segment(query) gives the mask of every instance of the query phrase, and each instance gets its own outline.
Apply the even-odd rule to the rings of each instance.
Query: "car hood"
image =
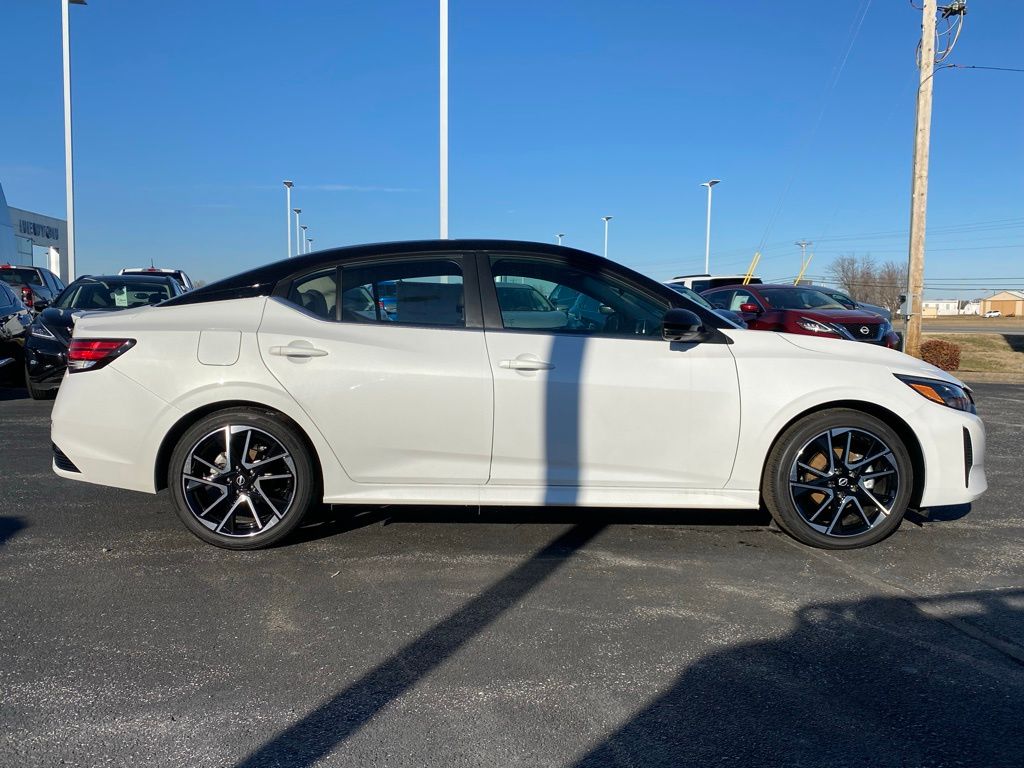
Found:
[[[894,373],[942,380],[963,387],[963,382],[940,368],[898,351],[875,345],[852,342],[847,340],[823,338],[805,335],[777,333],[776,336],[795,347],[810,352],[857,363],[866,363],[884,366]]]

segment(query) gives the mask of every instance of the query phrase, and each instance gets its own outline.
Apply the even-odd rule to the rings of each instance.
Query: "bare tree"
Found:
[[[899,296],[905,291],[907,280],[907,265],[889,261],[878,266],[870,255],[859,256],[852,254],[837,257],[828,267],[829,274],[838,285],[856,300],[885,307],[896,314],[900,306]]]

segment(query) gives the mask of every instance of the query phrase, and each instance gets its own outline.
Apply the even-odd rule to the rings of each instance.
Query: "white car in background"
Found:
[[[1002,316],[1001,310],[989,310],[984,313],[983,317],[988,318],[998,318]]]
[[[191,279],[183,270],[151,267],[143,267],[139,268],[124,268],[119,271],[118,275],[166,275],[171,277],[176,280],[185,292],[190,291],[194,289],[194,285]]]
[[[315,504],[553,505],[738,509],[765,505],[783,529],[806,544],[840,550],[874,544],[894,532],[908,508],[968,503],[985,491],[985,433],[967,386],[937,368],[889,349],[838,340],[741,329],[664,285],[595,255],[554,245],[496,240],[441,240],[351,247],[309,254],[255,269],[154,306],[80,318],[69,349],[67,374],[52,413],[53,470],[61,477],[151,493],[167,488],[182,523],[203,541],[235,550],[270,545],[288,535]],[[543,298],[564,286],[602,307],[595,322],[573,325],[549,301],[528,324],[502,286],[531,284]],[[398,285],[393,319],[373,310],[384,285]],[[359,293],[357,312],[346,311],[342,299]]]

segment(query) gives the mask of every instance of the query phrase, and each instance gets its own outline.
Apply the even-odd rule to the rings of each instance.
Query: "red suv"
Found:
[[[810,286],[778,285],[764,284],[760,285],[736,285],[708,290],[702,294],[715,308],[737,312],[747,322],[749,329],[766,330],[860,341],[897,349],[900,342],[889,321],[876,314],[862,310],[849,310],[822,291]]]

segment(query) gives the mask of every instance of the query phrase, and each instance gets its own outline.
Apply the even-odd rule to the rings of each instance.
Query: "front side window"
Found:
[[[426,259],[397,259],[368,264],[341,267],[341,321],[355,323],[380,323],[456,327],[465,327],[465,297],[462,266],[458,260],[447,258]]]
[[[508,329],[620,336],[642,336],[661,337],[661,321],[669,304],[637,290],[609,273],[594,273],[556,258],[538,257],[494,256],[490,261],[503,327]],[[565,300],[573,296],[571,303]]]

